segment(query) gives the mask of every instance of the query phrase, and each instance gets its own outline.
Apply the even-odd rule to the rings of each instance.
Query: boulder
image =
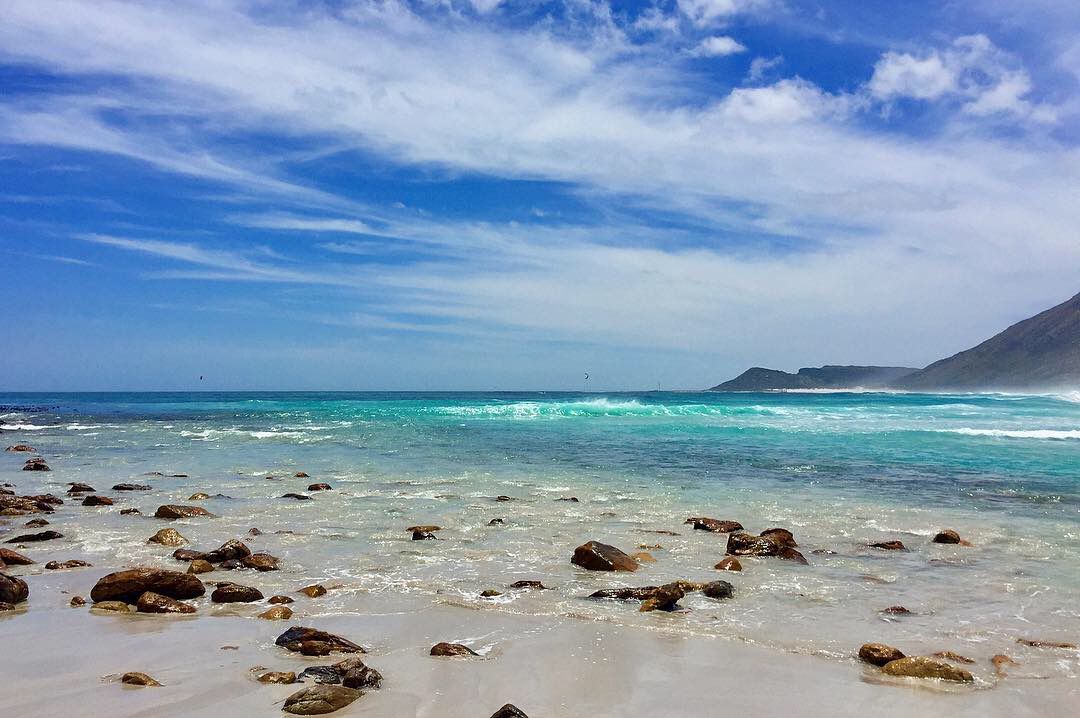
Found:
[[[181,546],[187,543],[187,539],[181,535],[178,531],[172,528],[165,528],[160,530],[148,539],[149,542],[171,547]]]
[[[241,558],[241,563],[244,567],[253,569],[262,572],[279,570],[279,559],[265,552],[260,552]]]
[[[29,589],[27,583],[20,578],[2,573],[0,573],[0,602],[14,605],[26,600],[29,595]]]
[[[11,452],[23,452],[36,453],[36,449],[29,445],[23,444],[15,444],[17,445],[8,446],[4,451]]]
[[[306,655],[325,655],[333,652],[348,653],[364,653],[365,651],[361,646],[338,636],[316,629],[294,625],[278,637],[274,643],[291,651],[302,653]],[[326,652],[312,653],[303,649],[310,644],[319,644],[311,647],[312,652],[316,650]]]
[[[0,562],[10,565],[30,565],[35,563],[32,559],[17,552],[9,549],[0,548]]]
[[[319,583],[302,588],[297,591],[304,594],[311,598],[321,597],[327,593],[327,589]]]
[[[212,517],[213,515],[203,508],[197,506],[175,505],[161,505],[155,512],[154,517],[164,519],[175,519],[199,517]]]
[[[51,471],[51,469],[43,458],[36,457],[27,460],[23,465],[22,470],[27,471]]]
[[[62,534],[53,530],[46,531],[32,534],[26,534],[20,535],[6,541],[8,544],[18,543],[39,542],[63,538]]]
[[[242,542],[235,539],[231,539],[218,548],[204,554],[199,557],[213,564],[220,563],[231,560],[239,560],[251,555],[250,549]]]
[[[470,648],[462,644],[441,642],[434,645],[430,650],[430,656],[445,656],[449,657],[464,656],[478,656],[478,654]]]
[[[287,713],[298,715],[319,715],[334,712],[350,704],[359,698],[363,693],[357,690],[336,685],[315,685],[296,692],[286,698],[282,710]]]
[[[892,661],[898,660],[906,656],[898,649],[884,644],[876,643],[868,643],[861,646],[858,652],[859,659],[876,666],[883,666]]]
[[[780,542],[769,536],[756,536],[743,532],[729,534],[726,550],[726,554],[738,556],[774,556],[778,555],[782,546]]]
[[[932,540],[933,543],[944,544],[953,544],[965,546],[971,546],[970,543],[962,539],[956,531],[951,529],[945,529],[935,535]]]
[[[379,689],[383,680],[380,672],[364,664],[362,660],[357,657],[352,657],[334,665],[342,677],[342,683],[346,688],[361,689]]]
[[[781,528],[770,528],[760,533],[760,536],[764,536],[772,538],[784,546],[788,546],[796,549],[798,545],[791,531]]]
[[[733,597],[734,592],[734,588],[732,584],[726,581],[721,580],[717,580],[705,584],[701,591],[705,596],[715,599],[725,599]]]
[[[974,680],[972,674],[968,671],[931,658],[916,656],[900,658],[889,662],[883,666],[882,671],[887,675],[921,678],[932,678],[949,681],[970,683]]]
[[[490,717],[493,718],[529,718],[526,714],[515,706],[511,704],[505,704]]]
[[[128,685],[151,687],[158,687],[162,685],[161,683],[144,673],[138,672],[129,672],[124,674],[121,678],[121,683]]]
[[[890,540],[888,541],[872,543],[871,542],[870,547],[884,550],[907,551],[908,550],[901,540]]]
[[[292,684],[298,681],[295,672],[290,671],[288,672],[268,672],[261,675],[256,679],[261,683],[280,684]]]
[[[740,561],[732,555],[724,558],[713,567],[718,570],[735,571],[742,571],[742,565]]]
[[[692,524],[694,529],[718,533],[729,533],[742,530],[743,526],[739,522],[731,520],[721,520],[713,518],[703,517],[692,517],[685,520],[684,524]]]
[[[148,485],[124,483],[113,485],[112,490],[117,491],[148,491],[152,489],[152,487]]]
[[[598,571],[627,571],[632,572],[638,570],[639,564],[627,554],[612,546],[595,541],[589,541],[575,549],[571,562],[587,570]]]
[[[73,559],[72,560],[60,561],[50,561],[45,564],[45,570],[59,570],[86,567],[90,567],[93,565],[83,560]]]
[[[258,615],[258,617],[267,620],[289,620],[293,615],[293,611],[288,607],[284,605],[276,605]]]
[[[670,612],[679,609],[677,602],[686,595],[686,589],[680,583],[674,582],[657,587],[642,601],[639,611],[646,612],[658,610]]]
[[[332,486],[327,483],[315,483],[308,486],[307,490],[312,492],[332,490]]]
[[[95,491],[94,487],[84,483],[77,482],[73,482],[69,484],[68,495],[84,493],[90,493]]]
[[[205,586],[195,575],[157,568],[136,568],[109,574],[100,579],[91,591],[91,599],[95,602],[111,600],[123,600],[129,603],[135,602],[144,592],[151,591],[172,598],[181,600],[200,597],[205,594]]]
[[[217,584],[215,589],[211,595],[211,601],[215,603],[248,603],[261,600],[265,597],[258,589],[229,582],[222,582]]]
[[[196,613],[196,607],[151,591],[146,591],[139,596],[136,603],[136,612],[162,614],[167,613],[190,614]]]
[[[95,495],[91,495],[84,498],[82,502],[82,506],[110,506],[114,504],[113,500],[107,497]]]

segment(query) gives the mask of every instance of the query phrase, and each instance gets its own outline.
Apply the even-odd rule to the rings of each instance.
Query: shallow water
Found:
[[[32,599],[61,583],[84,596],[104,569],[147,562],[182,568],[146,537],[169,524],[206,551],[236,537],[284,559],[282,572],[208,575],[258,586],[267,596],[318,580],[339,586],[305,609],[311,617],[445,607],[611,625],[675,636],[714,636],[846,663],[860,643],[874,640],[896,645],[911,653],[951,650],[973,657],[980,688],[996,685],[988,657],[1004,652],[1020,662],[1010,677],[1073,680],[1080,676],[1080,652],[1018,646],[1017,637],[1080,642],[1080,405],[1074,397],[857,393],[759,394],[258,394],[0,394],[0,405],[50,407],[46,412],[0,412],[3,443],[32,443],[54,468],[50,473],[19,472],[25,454],[0,455],[0,481],[15,484],[19,494],[63,493],[69,481],[85,482],[118,501],[115,507],[85,508],[70,500],[51,520],[66,538],[27,549],[37,560],[84,558],[94,569],[31,577]],[[722,573],[711,568],[724,554],[725,538],[682,525],[687,516],[735,519],[754,532],[778,525],[793,530],[810,567],[772,559],[743,559],[743,573]],[[689,611],[672,615],[640,614],[635,605],[583,599],[599,587],[661,583],[675,578],[728,580],[736,587],[736,599],[720,603],[694,593],[682,602]],[[644,544],[657,560],[634,575],[585,573],[568,563],[573,547],[591,538],[634,551]],[[149,516],[162,503],[183,503],[195,491],[228,496],[199,502],[220,518],[165,523]],[[421,522],[442,525],[441,541],[412,542],[403,527]],[[335,488],[303,503],[279,497],[323,480]],[[973,547],[934,545],[930,536],[945,527],[956,529]],[[900,538],[911,550],[905,554],[868,549],[867,543]],[[120,481],[153,484],[153,491],[124,494],[107,490]],[[203,600],[200,613],[252,614],[254,607],[212,606]],[[549,591],[506,591],[518,579],[541,579]],[[881,608],[903,604],[914,615],[884,616]],[[477,597],[487,587],[506,592],[494,600]],[[124,506],[138,506],[144,517],[119,516]],[[0,523],[0,532],[21,529],[22,520]],[[246,538],[252,525],[266,533]]]

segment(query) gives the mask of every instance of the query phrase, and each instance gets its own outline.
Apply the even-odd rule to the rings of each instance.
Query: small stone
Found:
[[[213,517],[213,515],[204,508],[196,506],[174,505],[162,505],[156,510],[154,515],[156,518],[169,519],[176,519],[198,517]]]
[[[294,599],[288,596],[282,595],[276,595],[267,600],[269,604],[286,604],[293,603]]]
[[[884,644],[876,643],[869,643],[861,646],[858,652],[859,659],[876,666],[883,666],[892,661],[906,657],[900,650]]]
[[[90,567],[93,565],[83,560],[74,559],[64,561],[51,561],[45,564],[45,570],[60,570],[85,567]]]
[[[285,701],[283,709],[286,713],[301,715],[319,715],[333,712],[347,706],[364,694],[360,691],[335,685],[316,685],[301,690],[289,696]]]
[[[505,520],[501,518],[492,518],[488,523],[489,526],[501,525],[505,524]]]
[[[903,606],[892,606],[881,610],[880,613],[890,615],[909,615],[913,612]]]
[[[192,501],[197,501],[206,500],[210,498],[209,494],[202,492],[198,492],[189,496],[187,500]]]
[[[327,593],[327,589],[321,584],[315,584],[303,588],[297,591],[304,594],[311,598],[321,597]]]
[[[146,591],[138,599],[136,605],[137,612],[162,614],[166,613],[191,614],[196,612],[196,607],[163,595],[158,594],[151,591]]]
[[[515,706],[511,704],[505,704],[490,717],[493,718],[529,718],[526,714]]]
[[[69,604],[70,607],[81,607],[86,605],[86,599],[80,596],[73,596],[70,601]]]
[[[327,483],[315,483],[308,486],[307,490],[312,492],[332,490],[332,486]]]
[[[915,656],[892,660],[883,666],[882,671],[887,675],[921,678],[933,678],[955,682],[973,682],[973,676],[969,671],[955,667],[949,664],[925,657]]]
[[[285,620],[289,619],[293,616],[293,612],[288,606],[282,605],[275,605],[266,611],[258,615],[258,617],[267,620]]]
[[[463,656],[478,656],[478,654],[470,648],[462,644],[441,642],[434,645],[430,650],[430,656],[446,656],[450,657]]]
[[[742,571],[742,565],[738,558],[729,555],[717,563],[714,568],[718,570],[735,571]]]
[[[161,683],[144,673],[138,672],[130,672],[123,674],[121,680],[122,683],[128,685],[152,687],[158,687],[162,685]]]
[[[294,477],[297,478],[309,478],[308,474],[302,471],[297,471],[299,472],[294,473]]]
[[[589,541],[575,549],[571,562],[587,570],[598,571],[627,571],[632,572],[638,570],[639,564],[629,556],[620,550],[612,546],[595,541]]]
[[[293,672],[268,672],[261,675],[257,679],[260,683],[279,684],[294,684],[297,680],[297,675]]]
[[[125,508],[120,511],[120,515],[141,515],[141,511],[137,508]]]
[[[189,565],[186,573],[193,574],[201,574],[211,572],[214,570],[214,566],[209,562],[203,559],[193,559]]]
[[[186,538],[181,535],[178,531],[172,528],[164,528],[157,532],[146,541],[156,543],[165,546],[174,547],[183,545],[188,543]]]
[[[871,542],[870,547],[885,550],[904,551],[908,550],[901,540],[890,540],[888,541],[872,543]]]
[[[211,595],[211,601],[215,603],[248,603],[261,600],[265,597],[258,589],[229,582],[217,583],[217,586]]]
[[[490,598],[500,596],[504,594],[496,590],[492,589],[488,589],[481,592],[480,596],[484,598]]]

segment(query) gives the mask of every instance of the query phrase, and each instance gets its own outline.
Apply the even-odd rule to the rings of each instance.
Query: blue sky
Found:
[[[400,0],[142,2],[6,0],[0,21],[0,261],[5,313],[4,389],[578,389],[585,370],[597,390],[706,387],[755,364],[787,369],[826,363],[892,363],[918,366],[959,350],[1080,290],[1080,4],[1066,1],[800,2],[793,0],[674,0],[669,2]]]

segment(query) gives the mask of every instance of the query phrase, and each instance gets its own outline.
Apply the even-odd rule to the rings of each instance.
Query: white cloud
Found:
[[[762,57],[755,57],[751,62],[746,81],[751,84],[756,84],[761,82],[778,67],[783,64],[784,59],[781,55],[770,58]]]
[[[710,57],[726,56],[745,52],[747,48],[732,37],[728,36],[714,36],[704,39],[695,50],[695,55]]]
[[[886,52],[875,66],[874,72],[869,84],[869,89],[876,98],[888,100],[897,97],[910,97],[918,99],[935,99],[955,88],[957,78],[953,68],[947,68],[941,56],[933,54],[924,58],[918,58],[906,53]]]
[[[694,23],[701,26],[721,22],[739,14],[764,10],[776,4],[773,0],[677,0],[678,9]]]

